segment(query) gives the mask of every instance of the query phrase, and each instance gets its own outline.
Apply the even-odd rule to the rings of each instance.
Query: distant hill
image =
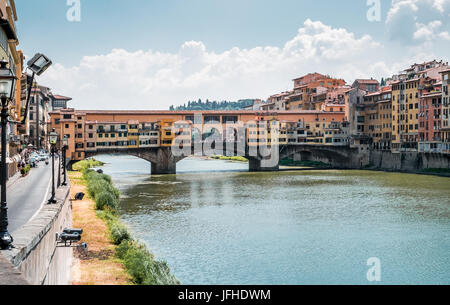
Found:
[[[253,99],[240,100],[236,102],[226,101],[216,102],[218,101],[210,101],[207,99],[204,103],[200,98],[197,102],[193,101],[189,101],[188,103],[181,106],[176,106],[178,107],[172,106],[170,107],[170,111],[186,111],[219,110],[241,110],[245,108],[253,105],[254,101]]]

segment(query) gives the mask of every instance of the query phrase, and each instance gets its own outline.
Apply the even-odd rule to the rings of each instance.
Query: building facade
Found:
[[[229,111],[225,112],[213,111],[196,112],[150,111],[80,111],[72,109],[62,109],[50,113],[51,128],[55,128],[61,139],[65,137],[69,139],[69,146],[67,150],[67,157],[71,160],[81,160],[85,158],[87,153],[118,151],[130,149],[160,147],[171,147],[182,144],[190,146],[199,141],[205,141],[210,136],[219,141],[228,142],[244,141],[247,145],[251,146],[264,144],[270,146],[276,144],[349,145],[349,131],[344,112],[331,112],[311,111],[291,112],[285,111],[281,112]],[[200,122],[195,122],[196,118],[200,118]]]

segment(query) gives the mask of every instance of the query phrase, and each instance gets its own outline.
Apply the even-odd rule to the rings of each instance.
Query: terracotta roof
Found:
[[[423,97],[428,97],[441,96],[442,94],[442,92],[433,92],[431,93],[423,94],[422,98]]]
[[[380,83],[376,80],[372,79],[356,79],[355,82],[357,82],[361,84],[378,84]]]
[[[68,100],[66,101],[72,100],[72,98],[59,95],[53,95],[54,99],[61,100]]]
[[[88,115],[94,115],[92,114],[103,115],[169,115],[192,115],[196,114],[211,115],[215,114],[230,115],[254,115],[258,114],[267,115],[271,115],[275,113],[279,115],[286,115],[309,114],[330,114],[327,112],[312,110],[286,111],[276,111],[270,110],[266,111],[262,110],[245,110],[223,111],[179,111],[157,110],[82,110],[78,111],[78,109],[74,114],[76,115],[81,112]],[[59,114],[60,110],[49,113],[52,114]],[[119,123],[117,122],[111,122],[114,123]]]

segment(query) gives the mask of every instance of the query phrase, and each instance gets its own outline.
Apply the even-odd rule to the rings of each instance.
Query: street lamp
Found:
[[[65,186],[67,185],[66,168],[66,153],[68,146],[68,137],[66,136],[64,136],[63,140],[62,155],[63,169],[64,179],[62,185]]]
[[[0,224],[0,248],[3,250],[10,249],[13,239],[8,230],[7,202],[6,201],[8,173],[8,166],[6,161],[7,147],[7,126],[9,114],[9,102],[13,99],[17,78],[9,67],[7,68],[8,61],[0,60],[0,88],[1,110],[1,166],[2,164],[1,173],[1,191]]]
[[[54,128],[50,134],[49,133],[49,138],[51,146],[52,166],[52,196],[49,200],[48,202],[49,204],[56,203],[55,196],[56,196],[55,189],[55,175],[54,162],[55,157],[56,145],[58,141],[58,132],[57,134]]]
[[[45,72],[52,64],[52,61],[47,57],[41,53],[37,53],[31,60],[29,60],[27,64],[29,69],[32,71],[31,81],[28,87],[28,92],[24,116],[21,122],[16,122],[21,125],[25,125],[28,116],[29,106],[35,75],[37,74],[38,76]],[[36,110],[36,148],[39,149],[40,145],[39,140],[40,134],[39,105],[37,105]]]
[[[8,166],[6,162],[6,154],[7,138],[6,131],[8,122],[16,124],[25,125],[28,115],[29,105],[35,74],[40,75],[49,68],[52,63],[44,54],[36,54],[28,63],[28,67],[33,73],[31,79],[31,83],[28,88],[26,105],[24,117],[22,121],[14,121],[9,118],[9,103],[14,97],[17,78],[10,68],[7,68],[8,61],[0,60],[0,86],[1,112],[1,168],[0,172],[1,186],[0,226],[0,249],[5,250],[10,249],[13,241],[12,237],[8,232],[7,201],[6,203],[7,194]]]
[[[28,63],[27,62],[29,69],[39,76],[43,73],[51,66],[52,62],[49,58],[44,55],[40,53],[37,53]]]

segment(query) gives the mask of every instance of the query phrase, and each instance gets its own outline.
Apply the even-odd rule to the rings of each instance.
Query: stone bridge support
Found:
[[[161,147],[159,148],[152,148],[136,150],[134,151],[130,150],[129,154],[145,160],[151,162],[151,173],[154,175],[172,174],[176,174],[176,163],[180,161],[186,157],[178,157],[174,156],[170,147]]]
[[[249,161],[249,171],[252,172],[264,172],[279,171],[279,159],[274,166],[269,160],[265,160],[251,157],[247,157]]]
[[[276,146],[269,147],[251,148],[247,148],[246,157],[249,161],[249,172],[268,172],[279,171],[280,152],[280,148],[277,144]]]

